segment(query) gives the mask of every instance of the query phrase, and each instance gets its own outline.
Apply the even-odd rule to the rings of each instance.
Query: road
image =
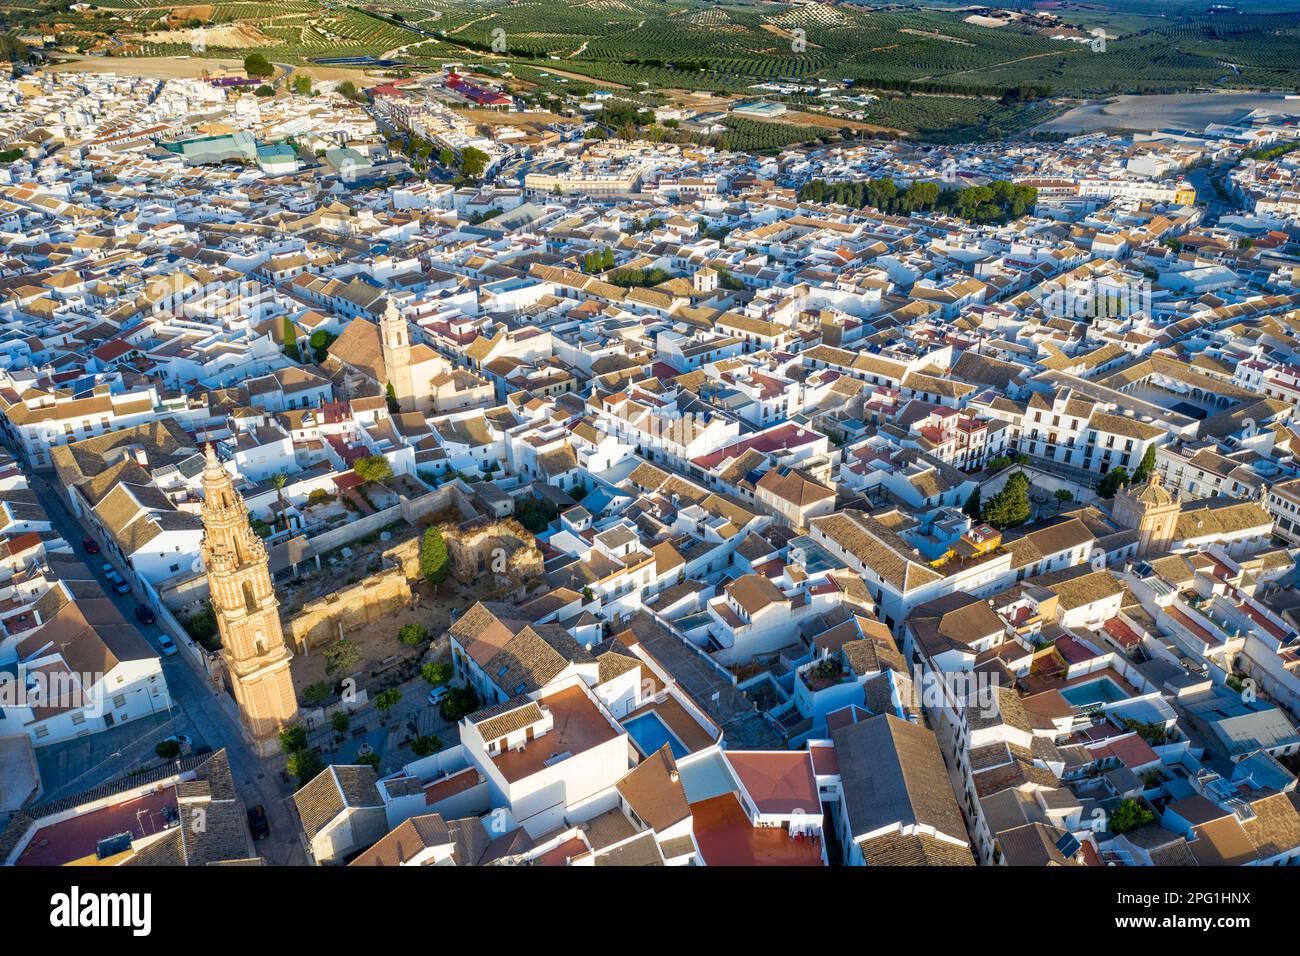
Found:
[[[186,652],[160,659],[173,703],[181,718],[174,727],[190,726],[194,732],[181,729],[196,741],[227,750],[235,785],[247,807],[261,803],[267,810],[272,835],[256,844],[258,853],[269,863],[279,865],[307,865],[309,861],[301,844],[296,811],[289,806],[293,788],[281,782],[282,758],[259,758],[248,748],[239,725],[223,707],[209,681]],[[48,475],[28,471],[28,481],[56,528],[93,575],[99,577],[100,555],[88,564],[80,544],[89,532],[72,513],[65,497]],[[121,748],[119,759],[105,760],[76,779],[79,790],[90,789],[116,776],[136,755],[129,744]],[[140,627],[135,617],[135,608],[143,601],[135,594],[117,595],[105,583],[105,591],[126,620],[136,626],[155,649],[159,632],[158,626]],[[139,741],[134,750],[152,749],[152,736]]]
[[[1233,204],[1222,197],[1215,185],[1215,180],[1222,181],[1233,164],[1232,162],[1222,162],[1207,166],[1199,166],[1188,171],[1186,177],[1196,190],[1198,201],[1204,201],[1206,208],[1203,223],[1208,226],[1216,225],[1220,216],[1234,212]]]

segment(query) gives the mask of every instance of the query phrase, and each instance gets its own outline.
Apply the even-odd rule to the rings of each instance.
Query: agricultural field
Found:
[[[27,34],[38,28],[66,39],[67,52],[115,56],[236,58],[255,48],[273,62],[299,64],[332,57],[396,59],[414,71],[456,62],[514,77],[517,90],[553,99],[601,88],[647,106],[689,91],[734,98],[761,96],[785,101],[794,109],[817,111],[816,88],[851,86],[880,96],[857,117],[861,122],[929,138],[989,138],[1016,134],[1087,99],[1126,93],[1175,93],[1201,89],[1294,90],[1300,85],[1300,0],[1244,0],[1232,14],[1211,14],[1207,4],[1164,0],[1077,3],[1063,0],[1051,10],[974,16],[941,0],[918,0],[876,8],[857,3],[788,4],[750,0],[379,0],[364,4],[307,0],[171,5],[151,0],[93,0],[88,10],[72,11],[67,0],[10,0],[0,10],[0,26]],[[780,132],[734,129],[734,139],[781,139],[800,124],[785,121]],[[1104,51],[1063,37],[1086,39],[1090,31],[1105,31]]]

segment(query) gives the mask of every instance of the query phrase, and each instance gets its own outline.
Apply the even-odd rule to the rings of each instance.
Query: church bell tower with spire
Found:
[[[411,369],[411,347],[407,322],[390,298],[380,322],[381,350],[388,383],[379,383],[391,385],[401,411],[412,411],[416,409],[416,399]]]
[[[298,718],[298,708],[289,666],[292,655],[285,645],[265,545],[252,530],[246,505],[235,489],[230,475],[217,459],[213,444],[208,444],[202,481],[204,496],[202,511],[204,534],[201,549],[222,644],[221,655],[240,713],[246,736],[259,756],[269,756],[279,751],[278,733]]]

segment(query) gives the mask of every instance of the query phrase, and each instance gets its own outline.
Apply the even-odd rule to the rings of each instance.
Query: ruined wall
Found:
[[[463,583],[470,583],[492,574],[496,587],[508,591],[518,590],[542,575],[543,558],[532,534],[513,518],[493,520],[485,518],[459,525],[445,524],[441,529],[448,551],[454,578]]]
[[[420,552],[422,533],[405,539],[382,552],[383,561],[386,566],[391,565],[402,569],[408,581],[413,582],[421,579],[420,561]]]
[[[289,635],[297,652],[331,643],[338,638],[340,623],[345,637],[348,631],[373,622],[410,603],[411,593],[405,570],[400,566],[390,566],[356,583],[304,605],[288,622]]]

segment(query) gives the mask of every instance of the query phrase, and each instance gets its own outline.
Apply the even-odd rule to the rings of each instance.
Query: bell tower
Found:
[[[402,411],[413,411],[416,407],[414,388],[410,366],[411,348],[407,323],[390,298],[380,323],[381,348],[388,384],[392,385],[397,402]]]
[[[204,534],[201,549],[222,644],[221,654],[250,744],[261,757],[277,753],[279,731],[297,719],[298,708],[289,668],[291,654],[284,643],[276,598],[269,571],[269,559],[264,543],[252,530],[243,498],[236,492],[230,475],[217,459],[213,444],[208,444],[202,481],[204,496],[202,511]]]
[[[1116,521],[1124,527],[1137,530],[1138,535],[1137,558],[1169,550],[1173,542],[1181,509],[1179,500],[1164,487],[1158,473],[1153,471],[1140,487],[1124,486],[1116,493],[1112,510]]]

